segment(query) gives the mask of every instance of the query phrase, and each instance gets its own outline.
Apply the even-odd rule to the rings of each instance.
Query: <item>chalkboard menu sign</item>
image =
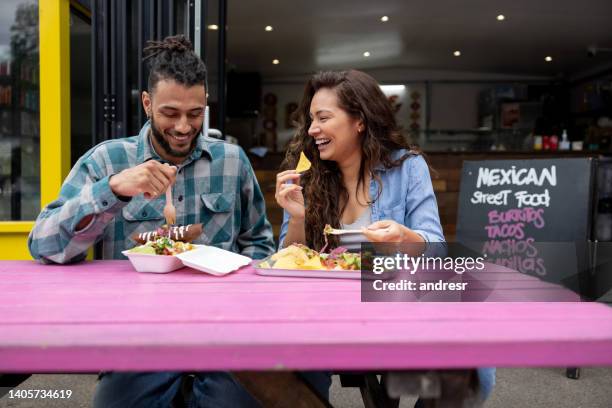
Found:
[[[457,241],[472,245],[492,262],[555,282],[567,280],[585,268],[586,257],[586,242],[590,239],[594,166],[592,158],[564,158],[556,159],[464,161],[461,181],[457,228]]]

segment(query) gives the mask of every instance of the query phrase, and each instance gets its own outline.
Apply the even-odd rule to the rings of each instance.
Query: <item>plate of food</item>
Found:
[[[360,279],[361,275],[361,254],[348,252],[345,248],[339,247],[327,253],[319,252],[309,248],[301,244],[293,244],[260,261],[255,262],[253,266],[257,274],[271,276],[313,277],[330,278]]]
[[[122,254],[128,257],[134,268],[139,272],[166,273],[184,267],[183,262],[176,255],[197,249],[200,245],[190,243],[202,234],[202,224],[191,224],[184,226],[171,226],[165,225],[155,230],[132,235],[132,239],[140,245],[128,250],[122,251]]]

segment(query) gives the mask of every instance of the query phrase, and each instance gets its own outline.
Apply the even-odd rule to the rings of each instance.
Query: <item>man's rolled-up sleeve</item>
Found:
[[[241,173],[240,177],[241,189],[241,221],[240,232],[237,241],[238,246],[242,254],[254,259],[261,259],[273,253],[275,248],[273,238],[272,228],[266,216],[266,212],[265,201],[251,165],[244,151],[240,148]]]
[[[86,155],[78,161],[69,174],[61,188],[59,198],[46,206],[41,212],[37,219],[28,239],[28,245],[31,255],[44,263],[66,263],[77,262],[85,258],[87,250],[101,238],[105,227],[128,202],[117,199],[109,185],[110,176],[100,174],[99,168],[90,156]],[[88,215],[93,216],[92,220],[80,230],[75,230],[80,221]]]

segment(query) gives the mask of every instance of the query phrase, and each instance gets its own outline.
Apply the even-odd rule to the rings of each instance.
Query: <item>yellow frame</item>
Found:
[[[70,0],[39,0],[39,40],[40,90],[40,171],[41,209],[56,198],[63,181],[70,169]],[[0,222],[0,259],[31,259],[27,246],[27,237],[34,224],[33,221],[22,221]]]

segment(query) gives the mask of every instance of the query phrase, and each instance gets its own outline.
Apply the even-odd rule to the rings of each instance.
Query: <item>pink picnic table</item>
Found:
[[[167,274],[148,274],[135,272],[128,261],[96,261],[64,266],[39,264],[28,261],[1,261],[0,266],[0,373],[182,370],[187,371],[230,370],[381,370],[502,366],[579,366],[612,365],[612,308],[598,303],[561,302],[477,303],[361,302],[360,280],[292,278],[258,276],[250,266],[225,277],[215,277],[187,268]]]

